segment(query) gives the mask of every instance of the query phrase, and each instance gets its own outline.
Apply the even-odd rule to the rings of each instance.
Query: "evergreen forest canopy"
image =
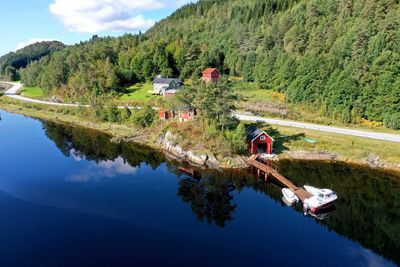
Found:
[[[262,88],[285,92],[290,103],[313,103],[328,115],[345,122],[356,122],[362,118],[384,122],[389,127],[400,129],[400,0],[201,0],[197,3],[186,5],[167,18],[157,24],[145,34],[127,35],[117,38],[100,38],[95,36],[89,41],[65,48],[29,65],[22,73],[23,82],[29,86],[41,86],[48,92],[52,90],[71,98],[122,91],[126,85],[150,80],[160,73],[165,76],[178,76],[182,78],[199,77],[203,69],[210,66],[219,68],[224,75],[243,77],[245,81],[258,83]]]
[[[44,41],[46,42],[41,42],[30,45],[18,50],[15,52],[11,52],[1,57],[0,58],[0,78],[8,80],[14,80],[18,79],[18,71],[19,69],[27,67],[28,64],[52,53],[52,52],[61,50],[66,46],[62,43],[57,41]]]

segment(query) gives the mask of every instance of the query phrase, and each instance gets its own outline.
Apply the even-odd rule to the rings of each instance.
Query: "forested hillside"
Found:
[[[1,57],[0,58],[0,76],[6,79],[11,80],[15,79],[17,75],[17,71],[22,68],[25,68],[28,64],[32,62],[40,59],[45,56],[46,56],[55,51],[59,51],[65,47],[63,43],[56,41],[51,41],[47,42],[41,42],[30,45],[18,50],[15,52],[11,52]]]
[[[58,89],[60,93],[73,97],[116,91],[131,83],[148,80],[160,73],[166,76],[178,75],[182,78],[197,77],[206,66],[218,67],[225,75],[242,77],[247,81],[255,81],[261,88],[278,90],[285,93],[289,102],[316,103],[326,114],[344,122],[355,122],[362,118],[384,122],[389,127],[400,128],[400,0],[201,0],[197,3],[185,6],[166,19],[160,22],[146,33],[134,36],[128,35],[118,38],[97,38],[65,49],[30,65],[22,74],[26,85],[37,85],[49,90]]]

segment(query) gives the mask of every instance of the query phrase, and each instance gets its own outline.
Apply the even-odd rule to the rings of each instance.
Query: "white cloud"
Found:
[[[132,175],[136,173],[137,169],[136,167],[132,167],[129,163],[125,162],[123,158],[119,157],[113,161],[107,160],[109,161],[102,161],[96,164],[90,165],[86,168],[77,174],[74,174],[66,178],[66,180],[72,182],[86,182],[97,179],[105,177],[111,178],[116,176],[118,174],[127,175],[131,174]],[[84,159],[80,157],[76,156],[75,160],[80,161]]]
[[[16,46],[16,50],[18,50],[30,45],[36,43],[47,41],[54,41],[57,39],[51,39],[47,38],[49,39],[43,38],[32,38],[27,41],[22,42],[18,43],[17,48]]]
[[[189,0],[77,0],[73,1],[69,0],[54,0],[49,8],[52,13],[61,19],[62,23],[71,31],[80,32],[95,33],[107,31],[134,31],[145,30],[154,25],[155,20],[147,18],[143,15],[144,11],[158,10],[166,8],[177,8],[191,1]]]

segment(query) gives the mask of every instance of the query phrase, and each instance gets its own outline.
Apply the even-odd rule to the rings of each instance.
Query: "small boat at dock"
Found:
[[[287,203],[287,204],[292,205],[293,205],[299,201],[299,199],[294,193],[294,192],[287,188],[283,188],[282,191],[283,196]]]
[[[309,198],[304,200],[303,207],[305,211],[309,210],[314,213],[320,210],[322,210],[332,206],[333,202],[337,200],[338,197],[337,197],[336,193],[329,189],[321,189],[314,187],[306,185],[304,187],[306,191],[310,193],[313,196]]]

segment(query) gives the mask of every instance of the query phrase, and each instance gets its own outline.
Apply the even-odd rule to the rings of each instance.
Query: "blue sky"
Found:
[[[1,30],[0,55],[13,51],[29,43],[41,40],[58,40],[68,44],[73,44],[82,40],[86,40],[95,34],[102,36],[108,35],[115,36],[121,35],[126,32],[136,33],[140,30],[144,31],[153,25],[157,21],[169,15],[175,10],[181,6],[189,2],[195,2],[188,0],[20,0],[8,1],[2,1],[0,8],[0,20]]]

